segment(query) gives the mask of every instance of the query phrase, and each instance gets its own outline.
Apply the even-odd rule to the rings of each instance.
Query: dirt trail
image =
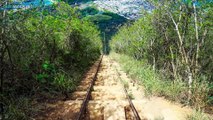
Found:
[[[125,81],[125,84],[127,84],[129,93],[132,98],[133,103],[137,110],[141,118],[147,120],[185,120],[187,115],[193,111],[187,107],[183,107],[179,104],[172,103],[162,98],[156,97],[147,98],[145,97],[143,88],[139,86],[133,84],[132,80],[127,77],[126,73],[122,71],[118,63],[112,60],[108,56],[104,56],[101,65],[101,67],[96,80],[87,109],[87,112],[84,119],[97,120],[123,120],[127,119],[132,120],[131,113],[128,113],[128,108],[129,104],[127,100],[124,92],[122,86],[123,85],[121,81]],[[65,120],[75,120],[77,116],[80,109],[81,104],[85,96],[87,89],[98,64],[96,62],[91,68],[86,75],[84,79],[78,87],[76,91],[70,95],[70,99],[66,101],[47,105],[45,114],[41,115],[36,119],[56,120],[54,119]]]
[[[145,97],[145,93],[143,87],[139,86],[138,85],[134,83],[134,81],[129,78],[128,77],[125,72],[122,71],[119,65],[116,61],[112,61],[114,62],[111,62],[112,66],[113,66],[119,71],[121,79],[122,79],[127,82],[129,90],[128,88],[128,90],[133,98],[133,100],[132,100],[136,108],[139,112],[140,116],[144,116],[142,117],[145,118],[149,120],[172,120],[186,120],[186,117],[192,113],[192,111],[190,108],[186,107],[182,107],[182,104],[172,103],[169,101],[159,97],[151,97],[149,98]]]

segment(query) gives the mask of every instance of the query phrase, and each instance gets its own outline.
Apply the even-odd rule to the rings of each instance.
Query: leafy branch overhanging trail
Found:
[[[50,6],[40,6],[36,8],[26,9],[19,9],[16,11],[5,9],[0,11],[0,73],[0,87],[1,91],[0,95],[1,99],[0,104],[0,108],[1,118],[6,119],[29,119],[36,109],[33,109],[33,102],[43,98],[49,98],[63,95],[66,99],[68,93],[73,91],[81,79],[83,74],[92,63],[98,58],[101,53],[101,42],[100,33],[95,25],[89,21],[80,19],[76,8],[73,8],[63,2]],[[1,1],[0,3],[4,6],[11,3],[11,1],[6,0],[6,2]]]

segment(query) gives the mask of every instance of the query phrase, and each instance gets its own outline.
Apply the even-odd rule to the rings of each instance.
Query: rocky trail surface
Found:
[[[109,56],[104,56],[101,63],[99,72],[98,73],[91,94],[84,116],[82,119],[87,120],[135,120],[134,116],[132,112],[127,98],[124,91],[123,86],[126,86],[128,94],[131,98],[132,102],[136,109],[139,115],[141,120],[185,120],[186,118],[192,111],[191,109],[186,107],[182,107],[180,104],[172,103],[162,98],[156,97],[145,98],[143,87],[139,86],[122,71],[118,63],[110,58]],[[77,88],[76,91],[71,94],[69,99],[65,101],[61,101],[53,103],[48,103],[45,108],[45,113],[36,118],[41,120],[45,119],[46,120],[76,120],[79,114],[80,109],[87,92],[86,92],[97,69],[99,61],[97,61],[86,74],[85,77]]]

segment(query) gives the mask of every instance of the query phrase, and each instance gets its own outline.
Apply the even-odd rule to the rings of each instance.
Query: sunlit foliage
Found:
[[[89,21],[79,19],[79,13],[77,13],[76,9],[62,2],[57,3],[59,4],[47,7],[41,7],[23,10],[11,11],[6,10],[0,11],[1,15],[0,20],[1,31],[0,32],[1,47],[0,56],[1,61],[0,63],[1,73],[0,77],[1,85],[1,99],[1,109],[4,109],[5,117],[8,117],[8,113],[10,115],[8,119],[13,119],[14,116],[20,115],[20,119],[28,119],[26,118],[27,111],[22,111],[23,109],[18,106],[11,108],[8,107],[13,103],[8,102],[21,97],[29,97],[43,92],[54,93],[61,93],[67,97],[68,97],[67,93],[74,90],[84,72],[99,56],[101,52],[101,40],[99,34],[100,34],[96,27]],[[25,113],[15,115],[18,109]]]

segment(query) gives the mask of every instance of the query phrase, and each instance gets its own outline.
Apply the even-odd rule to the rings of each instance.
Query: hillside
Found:
[[[97,10],[104,11],[108,11],[114,13],[115,13],[128,19],[138,19],[141,15],[141,10],[143,9],[147,11],[150,11],[155,7],[148,2],[149,1],[143,0],[68,0],[69,3],[75,5],[77,5],[81,7],[90,6],[94,6],[99,9]]]
[[[213,116],[213,33],[213,0],[162,0],[164,1],[152,0],[148,1],[144,0],[0,0],[0,120],[212,120]]]
[[[109,41],[114,34],[116,33],[120,26],[133,21],[137,19],[141,16],[140,11],[143,9],[147,11],[151,11],[153,8],[149,3],[144,1],[138,0],[112,0],[108,1],[104,0],[84,0],[74,1],[70,0],[69,3],[72,5],[77,6],[81,9],[82,17],[83,18],[93,22],[93,23],[97,25],[101,32],[101,34],[102,38],[106,41],[103,41],[104,45],[103,51],[105,49],[105,53],[109,53],[110,49],[109,45]]]

